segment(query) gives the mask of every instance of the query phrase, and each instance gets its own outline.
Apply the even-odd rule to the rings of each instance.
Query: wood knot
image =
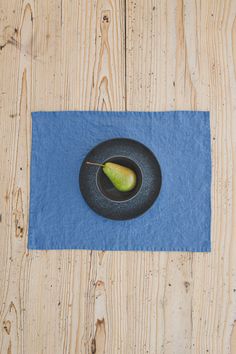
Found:
[[[18,30],[17,29],[12,27],[12,26],[9,25],[4,28],[1,36],[0,37],[0,50],[2,50],[7,44],[11,44],[12,45],[17,46],[17,42],[14,37],[18,32]]]
[[[104,282],[100,280],[99,279],[96,283],[96,287],[101,289],[102,288],[104,287]]]
[[[8,320],[4,321],[3,322],[3,329],[5,330],[8,335],[10,335],[11,327],[11,322]]]
[[[184,285],[187,293],[189,290],[190,286],[190,282],[186,281],[185,280]]]
[[[109,17],[107,15],[103,15],[103,23],[106,23],[104,22],[109,23]]]
[[[105,10],[107,11],[103,11],[101,15],[101,23],[102,31],[107,31],[109,27],[111,20],[111,11],[109,10]]]

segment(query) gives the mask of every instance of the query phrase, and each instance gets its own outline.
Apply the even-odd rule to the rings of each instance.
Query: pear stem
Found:
[[[104,167],[104,164],[103,164],[92,162],[87,161],[86,164],[91,165],[99,166],[100,167]]]

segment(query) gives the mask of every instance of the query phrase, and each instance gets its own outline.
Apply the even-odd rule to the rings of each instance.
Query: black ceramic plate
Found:
[[[79,179],[80,189],[83,196],[88,205],[97,213],[107,218],[117,220],[125,220],[134,218],[142,214],[150,208],[158,196],[161,186],[161,172],[159,163],[153,153],[145,146],[137,141],[124,138],[116,138],[101,143],[92,149],[85,158],[81,166]],[[114,162],[130,168],[135,171],[137,178],[137,183],[135,188],[129,192],[120,192],[115,188],[107,177],[103,172],[101,167],[86,164],[87,161],[91,162],[95,162],[103,164],[108,161]]]

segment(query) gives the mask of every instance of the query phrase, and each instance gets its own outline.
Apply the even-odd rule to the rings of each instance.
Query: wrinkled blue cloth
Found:
[[[32,138],[30,215],[28,249],[76,249],[166,251],[188,251],[209,252],[211,248],[210,235],[211,213],[211,161],[209,112],[178,111],[166,112],[121,112],[68,111],[64,112],[32,112]],[[91,210],[84,200],[79,189],[78,179],[81,163],[88,152],[100,142],[117,137],[131,138],[144,144],[154,152],[160,164],[162,172],[162,186],[160,194],[153,206],[144,214],[136,219],[125,221],[114,221],[101,217]]]

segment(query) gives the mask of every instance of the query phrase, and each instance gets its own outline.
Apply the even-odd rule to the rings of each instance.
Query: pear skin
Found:
[[[109,162],[108,162],[103,165],[103,171],[112,183],[116,189],[122,192],[126,192],[130,191],[136,186],[136,182],[137,178],[135,172],[129,168],[115,163]]]

